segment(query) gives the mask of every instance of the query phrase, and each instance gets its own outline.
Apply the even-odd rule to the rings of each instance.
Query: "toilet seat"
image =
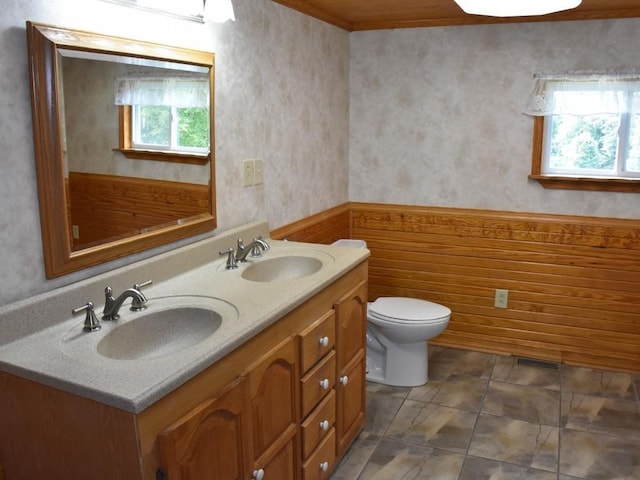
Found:
[[[445,306],[428,301],[419,299],[403,297],[381,297],[369,304],[368,315],[376,320],[393,324],[403,325],[437,323],[449,320],[451,310]]]

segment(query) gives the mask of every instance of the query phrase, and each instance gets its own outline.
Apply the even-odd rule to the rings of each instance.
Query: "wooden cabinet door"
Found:
[[[269,459],[265,456],[258,466],[257,464],[254,472],[254,478],[261,478],[256,476],[258,467],[264,469],[263,480],[298,480],[297,469],[298,463],[296,459],[297,451],[295,435],[281,447],[279,451],[273,452]]]
[[[263,356],[249,368],[247,376],[249,383],[252,420],[252,442],[254,458],[254,470],[265,470],[265,479],[283,480],[289,478],[289,473],[295,477],[299,467],[299,448],[297,440],[299,417],[299,395],[298,390],[299,376],[297,358],[296,337],[289,337]]]
[[[345,453],[364,425],[366,401],[365,393],[366,387],[366,363],[365,352],[362,348],[348,365],[344,368],[336,384],[337,398],[336,427],[337,432],[336,447],[339,456]]]
[[[344,296],[338,300],[334,306],[336,313],[337,330],[336,333],[336,344],[338,372],[347,365],[360,349],[365,348],[366,344],[366,320],[367,298],[367,286],[366,282],[362,282]]]
[[[205,479],[228,480],[243,480],[250,478],[252,455],[250,441],[250,426],[247,382],[241,377],[224,390],[219,396],[203,403],[163,432],[158,437],[161,464],[171,480],[201,480]]]
[[[337,369],[338,380],[336,384],[337,401],[336,418],[336,435],[337,453],[340,457],[346,450],[364,425],[365,405],[366,369],[366,321],[367,299],[367,282],[362,282],[335,303],[337,328],[336,335]]]

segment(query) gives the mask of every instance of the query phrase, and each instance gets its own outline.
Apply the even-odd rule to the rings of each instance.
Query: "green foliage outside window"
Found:
[[[173,108],[169,106],[140,106],[135,109],[135,117],[134,122],[139,126],[134,131],[134,143],[138,145],[176,151],[183,149],[207,150],[209,146],[209,109],[197,107],[183,108]]]

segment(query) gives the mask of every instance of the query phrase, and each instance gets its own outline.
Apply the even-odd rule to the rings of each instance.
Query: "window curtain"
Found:
[[[559,74],[534,74],[534,84],[523,113],[534,116],[561,115],[565,114],[574,115],[580,115],[640,113],[640,70],[618,70],[614,71],[590,71],[570,72]]]
[[[178,76],[173,71],[171,76],[143,75],[133,75],[117,78],[115,89],[115,105],[162,105],[182,108],[195,107],[209,108],[209,83],[208,78],[195,77],[192,75]]]

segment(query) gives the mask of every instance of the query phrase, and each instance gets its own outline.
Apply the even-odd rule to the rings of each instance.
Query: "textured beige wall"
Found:
[[[531,86],[533,73],[577,69],[623,67],[638,67],[640,63],[640,19],[544,23],[396,30],[353,33],[351,40],[351,89],[350,200],[407,204],[630,218],[640,218],[640,194],[545,190],[537,182],[526,179],[530,169],[533,119],[521,113]]]
[[[219,231],[259,219],[268,219],[273,228],[348,201],[348,105],[349,33],[266,0],[235,0],[236,22],[200,24],[135,10],[96,0],[33,0],[26,2],[10,0],[0,15],[0,151],[2,170],[0,177],[0,276],[3,281],[0,291],[0,306],[104,271],[149,255],[145,253],[49,281],[44,276],[33,150],[25,26],[27,20],[216,52],[216,153]],[[241,161],[248,158],[262,158],[264,162],[264,186],[242,188]]]

